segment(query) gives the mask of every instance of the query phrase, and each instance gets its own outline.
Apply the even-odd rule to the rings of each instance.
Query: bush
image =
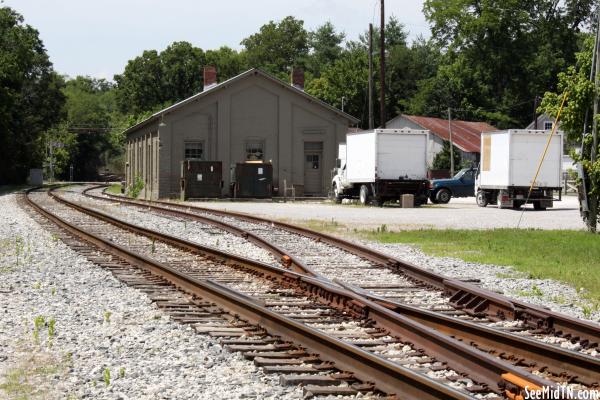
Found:
[[[443,169],[450,170],[450,145],[449,141],[444,141],[442,150],[436,155],[433,161],[433,169]],[[460,150],[455,146],[453,146],[453,154],[455,171],[458,171],[460,168],[462,160]]]
[[[132,198],[137,198],[141,192],[144,188],[144,183],[143,179],[139,176],[136,176],[132,185],[129,186],[127,191],[127,195]]]

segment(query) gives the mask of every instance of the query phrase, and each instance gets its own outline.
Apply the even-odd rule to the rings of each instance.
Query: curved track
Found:
[[[543,343],[483,325],[484,319],[477,319],[477,324],[464,320],[464,315],[460,318],[449,318],[457,314],[456,309],[446,309],[442,307],[441,311],[424,310],[394,300],[393,296],[382,296],[364,291],[347,284],[346,276],[333,272],[329,276],[344,276],[344,280],[337,283],[387,307],[412,318],[417,321],[453,336],[518,365],[528,365],[530,370],[541,371],[562,382],[580,383],[590,387],[597,387],[600,374],[599,359],[588,357]],[[216,220],[209,218],[207,214],[218,215],[232,220],[232,215],[237,218],[238,214],[197,208],[162,202],[133,201],[117,196],[110,196],[114,199],[147,207],[159,212],[201,220],[208,223],[230,226],[223,218]],[[266,232],[272,231],[274,226],[287,227],[291,225],[244,215],[240,217],[245,221],[249,219],[261,226],[253,232],[262,230]],[[581,330],[590,331],[597,336],[597,326],[543,310],[561,320],[566,320]],[[309,232],[319,246],[324,240],[318,233],[294,226],[290,231]],[[295,258],[294,264],[298,270],[305,268],[300,258]],[[583,340],[582,344],[592,348],[595,343]],[[550,334],[561,333],[546,328],[545,333]],[[238,234],[243,235],[243,231],[237,224]],[[285,256],[285,252],[278,248],[278,254]],[[500,296],[501,300],[509,303],[509,299]],[[311,269],[307,268],[303,271],[314,274]],[[388,282],[398,281],[397,275],[396,279]],[[381,258],[386,256],[380,253]],[[578,340],[572,336],[573,341]],[[288,243],[294,243],[293,239]]]
[[[191,293],[224,307],[227,311],[236,313],[249,322],[263,326],[272,334],[276,334],[318,354],[321,360],[334,362],[338,369],[352,371],[358,379],[373,383],[378,390],[408,398],[467,398],[473,393],[505,394],[510,397],[522,393],[525,384],[532,386],[554,385],[553,383],[471,347],[386,308],[351,291],[333,286],[328,282],[226,253],[130,224],[66,200],[53,194],[51,198],[43,194],[27,195],[29,205],[74,234],[129,263],[150,271]],[[466,378],[475,384],[459,385]],[[428,378],[423,371],[437,379]]]

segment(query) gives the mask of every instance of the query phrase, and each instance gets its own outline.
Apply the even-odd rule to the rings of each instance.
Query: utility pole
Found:
[[[454,175],[454,159],[453,148],[452,127],[451,109],[449,106],[448,111],[448,125],[449,133],[450,155],[450,174],[452,178]]]
[[[380,93],[380,123],[382,128],[386,127],[385,97],[385,31],[385,21],[384,4],[384,0],[381,0],[381,10],[380,17],[381,15],[380,28]]]
[[[537,114],[537,110],[539,98],[540,97],[536,95],[534,99],[533,116],[534,126],[534,130],[537,130],[538,128]]]
[[[595,90],[593,106],[592,133],[592,146],[590,152],[590,162],[592,165],[596,162],[598,143],[598,122],[596,117],[599,111],[599,105],[598,88],[600,85],[600,52],[596,47],[595,73],[594,84]],[[599,198],[597,193],[594,193],[589,196],[589,206],[588,229],[592,232],[596,232],[598,215],[598,200]],[[600,38],[600,25],[599,23],[596,34],[597,35],[596,46],[600,45],[599,44],[598,38]]]
[[[373,100],[373,25],[369,23],[369,53],[368,62],[369,66],[368,89],[368,112],[369,114],[368,118],[369,130],[374,129],[374,123]]]

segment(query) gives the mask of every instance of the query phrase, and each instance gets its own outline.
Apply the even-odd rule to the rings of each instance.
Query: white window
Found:
[[[184,156],[185,160],[203,160],[203,142],[199,141],[190,142],[185,142],[185,152]]]
[[[245,146],[246,160],[251,161],[260,160],[264,160],[264,140],[247,140]]]
[[[552,130],[553,124],[552,122],[547,121],[545,122],[544,123],[544,130]]]

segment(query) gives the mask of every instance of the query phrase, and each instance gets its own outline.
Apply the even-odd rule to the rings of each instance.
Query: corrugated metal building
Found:
[[[431,167],[436,154],[442,150],[443,146],[443,142],[449,140],[449,129],[448,120],[432,117],[428,117],[409,115],[399,115],[386,123],[386,128],[401,129],[401,128],[424,129],[430,131],[430,140],[428,152],[428,163]],[[461,152],[462,159],[467,160],[478,161],[479,157],[482,132],[495,131],[497,129],[491,125],[483,122],[477,122],[457,120],[452,120],[452,129],[453,143]]]
[[[343,142],[349,126],[357,124],[359,120],[303,92],[304,74],[295,69],[291,85],[257,69],[252,69],[217,85],[215,68],[207,67],[204,72],[205,86],[202,92],[156,113],[146,120],[126,130],[126,179],[128,187],[138,175],[144,182],[143,197],[153,199],[180,196],[181,162],[187,160],[221,161],[222,165],[223,188],[222,195],[228,195],[231,178],[230,167],[239,162],[258,160],[273,163],[273,184],[282,193],[285,180],[288,187],[294,186],[296,195],[326,195],[329,189],[330,171],[334,168],[338,143]]]

